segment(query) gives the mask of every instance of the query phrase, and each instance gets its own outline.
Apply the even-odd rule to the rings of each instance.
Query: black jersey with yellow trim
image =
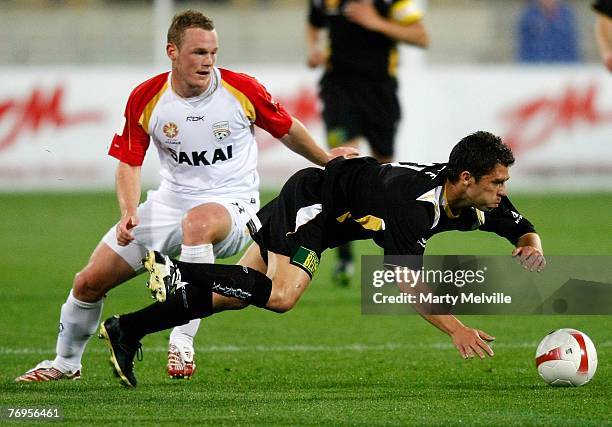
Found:
[[[496,233],[514,244],[526,233],[535,231],[533,225],[519,213],[507,197],[503,197],[498,207],[488,212],[466,207],[456,216],[450,216],[445,212],[444,186],[446,179],[446,163],[436,163],[427,165],[405,162],[380,165],[374,159],[367,157],[347,160],[340,158],[330,162],[326,168],[322,191],[323,210],[327,212],[330,248],[352,240],[372,239],[389,255],[419,255],[424,253],[427,240],[437,233],[453,230],[465,231],[480,230]]]
[[[335,75],[365,78],[374,81],[394,80],[397,69],[397,42],[381,33],[368,30],[363,27],[348,20],[342,12],[343,8],[353,0],[310,0],[309,24],[317,28],[327,28],[329,32],[329,56],[327,64],[327,71]],[[381,16],[399,23],[406,25],[416,22],[422,18],[422,13],[411,0],[373,0],[373,5]]]

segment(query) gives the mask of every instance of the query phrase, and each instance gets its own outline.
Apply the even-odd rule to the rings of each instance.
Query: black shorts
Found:
[[[400,107],[396,92],[397,84],[395,80],[376,82],[325,74],[320,83],[320,96],[324,106],[323,117],[326,126],[328,144],[332,147],[338,146],[353,138],[361,136],[366,138],[375,155],[388,156],[394,156],[394,140],[400,117]]]
[[[291,259],[291,263],[301,268],[312,277],[318,266],[322,252],[328,247],[325,231],[326,227],[326,214],[323,212],[321,194],[323,183],[324,170],[316,168],[308,168],[299,171],[288,180],[277,197],[260,209],[257,215],[262,224],[260,229],[252,235],[254,241],[259,245],[262,257],[267,262],[267,251],[287,256]]]

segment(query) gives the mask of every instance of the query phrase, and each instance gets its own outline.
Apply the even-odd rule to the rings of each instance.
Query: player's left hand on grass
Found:
[[[342,146],[334,148],[329,151],[329,160],[339,157],[352,158],[360,156],[360,152],[357,148],[350,146]]]
[[[512,256],[518,259],[519,264],[525,268],[526,270],[539,272],[543,270],[546,265],[546,260],[541,250],[535,247],[529,246],[521,246],[523,247],[518,247],[512,252]]]
[[[482,359],[484,359],[487,355],[491,357],[495,354],[486,341],[492,341],[496,338],[489,335],[483,331],[463,326],[452,333],[451,337],[456,348],[464,359],[470,358],[474,358],[476,355]]]

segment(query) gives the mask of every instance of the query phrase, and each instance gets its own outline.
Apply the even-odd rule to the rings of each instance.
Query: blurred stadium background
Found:
[[[447,338],[414,316],[360,316],[358,283],[344,290],[328,284],[334,257],[324,258],[316,278],[297,309],[281,317],[253,309],[207,319],[197,341],[200,371],[190,383],[171,382],[163,376],[167,334],[157,334],[144,340],[146,359],[136,367],[142,385],[135,394],[120,391],[110,375],[105,347],[91,341],[84,357],[84,379],[77,385],[63,382],[31,387],[14,386],[12,379],[54,352],[58,314],[75,272],[81,268],[100,237],[118,218],[113,190],[116,161],[105,154],[114,132],[119,128],[127,95],[136,84],[169,66],[164,54],[165,32],[175,11],[193,6],[214,18],[220,38],[218,65],[254,75],[324,143],[316,86],[319,72],[306,69],[304,35],[307,0],[128,1],[110,0],[0,0],[0,290],[0,323],[1,405],[26,406],[59,405],[72,425],[138,422],[146,426],[183,421],[198,424],[409,424],[602,425],[610,422],[609,393],[612,375],[608,362],[612,352],[610,316],[484,316],[467,322],[497,335],[496,358],[479,363],[460,361]],[[422,0],[432,46],[425,53],[403,46],[399,73],[403,118],[397,142],[399,160],[445,161],[449,148],[463,135],[482,128],[502,135],[518,156],[510,185],[516,207],[536,224],[549,254],[612,256],[610,209],[612,205],[612,78],[599,62],[593,36],[594,15],[587,0],[570,1],[577,15],[582,60],[576,64],[521,65],[515,59],[517,21],[525,0]],[[552,390],[539,381],[532,361],[537,343],[550,329],[572,327],[583,330],[594,340],[601,357],[594,383],[577,390]],[[259,137],[263,201],[272,197],[287,176],[306,163],[265,134]],[[509,254],[510,246],[487,233],[445,233],[428,243],[428,253]],[[134,310],[150,302],[140,278],[112,292],[105,305],[104,316]],[[155,187],[157,180],[156,153],[150,149],[144,168],[145,187]],[[380,253],[371,243],[359,245],[360,253]]]
[[[162,15],[170,9],[196,8],[204,11],[215,19],[222,44],[219,61],[228,66],[268,63],[302,65],[304,61],[304,40],[302,31],[307,5],[307,0],[204,0],[200,1],[166,0],[2,0],[1,30],[2,43],[0,50],[4,65],[94,64],[99,65],[149,65],[157,59],[153,50],[163,52],[154,36],[165,32],[168,25],[168,16],[163,16],[157,21],[156,7]],[[514,59],[515,27],[521,10],[528,0],[418,0],[419,4],[426,10],[426,21],[432,37],[432,46],[427,55],[427,63],[441,65],[475,64],[511,64]],[[598,62],[596,50],[592,35],[594,17],[588,0],[568,0],[575,10],[580,32],[580,44],[587,63]],[[165,56],[160,65],[166,66]]]
[[[0,190],[58,189],[112,189],[115,161],[105,155],[113,133],[119,128],[127,95],[136,84],[169,66],[165,53],[165,32],[174,11],[189,7],[199,8],[214,18],[220,37],[219,65],[254,75],[313,131],[319,141],[324,142],[316,86],[320,71],[310,71],[305,65],[304,29],[307,10],[306,0],[124,1],[102,0],[3,0],[0,4],[0,68],[5,82],[0,89]],[[399,160],[444,161],[449,147],[465,134],[483,128],[500,134],[515,150],[518,160],[510,186],[527,191],[612,189],[612,80],[599,63],[593,33],[594,15],[587,0],[569,1],[576,13],[581,62],[564,65],[518,65],[516,61],[518,19],[526,0],[421,0],[432,42],[428,52],[402,46],[399,73],[403,118],[397,141]],[[276,188],[294,169],[307,165],[266,135],[260,135],[262,186]],[[154,186],[158,179],[155,165],[144,169],[146,185]],[[150,153],[148,163],[157,161]]]

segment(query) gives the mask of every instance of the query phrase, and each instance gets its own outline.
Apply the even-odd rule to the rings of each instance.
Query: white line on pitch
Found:
[[[450,343],[413,344],[382,343],[384,344],[368,344],[357,343],[345,345],[302,345],[298,344],[292,345],[264,346],[265,345],[245,346],[231,345],[196,347],[196,351],[204,353],[261,352],[328,352],[347,351],[362,352],[388,350],[408,349],[451,349],[455,347]],[[21,354],[54,354],[53,348],[20,348],[0,347],[0,355]],[[517,348],[537,348],[537,342],[523,342],[511,343],[494,343],[492,348],[506,348],[510,349]],[[161,353],[167,352],[167,347],[156,347],[143,347],[146,352]],[[106,347],[97,346],[93,345],[85,351],[89,352],[100,353],[109,351]],[[604,341],[596,344],[596,348],[603,348],[612,347],[612,341]]]

